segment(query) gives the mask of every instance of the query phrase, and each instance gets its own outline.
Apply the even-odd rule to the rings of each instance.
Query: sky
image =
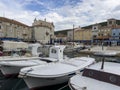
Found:
[[[46,17],[46,21],[51,22],[53,22],[55,26],[55,31],[56,31],[73,28],[73,23],[75,27],[81,27],[105,21],[110,18],[120,19],[120,0],[0,0],[0,16],[2,17],[6,17],[12,19],[14,19],[30,26],[31,26],[35,18],[38,20],[44,20]]]

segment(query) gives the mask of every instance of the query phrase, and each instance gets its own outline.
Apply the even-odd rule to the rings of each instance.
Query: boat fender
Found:
[[[79,90],[79,89],[82,90],[87,90],[87,87],[86,86],[82,87],[79,86],[71,83],[69,83],[71,87],[70,86],[71,90],[75,90],[77,89],[75,89],[71,86],[74,85],[78,87],[79,88],[76,90]]]
[[[28,76],[24,75],[18,75],[18,78],[26,78]]]
[[[33,71],[33,69],[31,67],[30,69],[26,71],[23,75],[19,75],[18,77],[23,78],[23,77],[26,78],[27,77],[27,73],[31,71]]]

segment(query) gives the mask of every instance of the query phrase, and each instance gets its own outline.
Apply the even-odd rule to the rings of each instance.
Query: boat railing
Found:
[[[65,61],[61,63],[71,65],[77,67],[78,67],[78,66],[72,63],[68,62],[65,62]]]

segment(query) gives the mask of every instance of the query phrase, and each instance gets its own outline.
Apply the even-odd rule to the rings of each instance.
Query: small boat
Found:
[[[30,59],[29,60],[25,60],[13,61],[1,61],[0,64],[1,65],[0,69],[2,73],[5,77],[13,77],[17,76],[21,68],[26,67],[38,65],[45,64],[47,63],[43,61],[41,61],[38,59],[32,59],[34,60]]]
[[[118,52],[114,51],[97,51],[93,54],[99,56],[114,56],[118,54]]]
[[[77,58],[66,59],[68,60],[64,59],[59,62],[55,63],[50,63],[42,65],[35,66],[31,67],[24,68],[20,70],[19,77],[24,79],[24,80],[29,88],[32,90],[38,89],[39,88],[43,88],[48,86],[48,87],[50,86],[64,83],[68,81],[70,77],[71,77],[77,73],[75,72],[80,72],[86,67],[94,63],[95,61],[95,59],[94,58],[86,57],[75,57]]]
[[[80,50],[84,49],[84,45],[74,42],[68,42],[64,51],[65,52],[67,53],[68,52],[78,51],[77,52]]]
[[[66,46],[54,46],[50,48],[50,53],[49,57],[40,57],[36,59],[34,59],[30,58],[26,60],[27,59],[22,60],[24,59],[21,60],[3,61],[0,62],[0,67],[1,65],[0,69],[4,76],[5,75],[7,77],[15,76],[18,75],[19,72],[21,68],[26,67],[38,65],[44,64],[52,62],[62,61],[60,60],[63,58],[62,54],[63,56],[63,51],[65,47]]]
[[[35,59],[39,59],[40,57],[39,56],[43,53],[40,51],[40,47],[41,49],[42,47],[40,44],[37,43],[33,44],[29,44],[28,48],[29,49],[24,52],[29,51],[29,53],[24,53],[24,55],[21,55],[22,52],[20,52],[22,50],[19,49],[13,50],[13,52],[15,51],[19,51],[19,54],[20,55],[16,55],[16,53],[11,53],[13,54],[10,56],[4,56],[0,57],[0,62],[3,61],[10,61],[23,60]],[[11,51],[11,52],[12,52],[12,51]]]
[[[69,86],[71,89],[72,90],[120,90],[120,63],[108,62],[104,62],[104,65],[103,62],[98,62],[100,63],[97,63],[93,65],[92,65],[89,67],[85,68],[83,73],[81,74],[76,75],[71,78],[70,78],[69,82]]]

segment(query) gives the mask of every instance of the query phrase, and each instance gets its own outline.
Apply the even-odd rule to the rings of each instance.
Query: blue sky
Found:
[[[80,27],[96,23],[107,20],[107,19],[112,18],[120,19],[120,0],[0,0],[0,16],[2,16],[17,20],[28,25],[32,25],[34,18],[40,19],[44,21],[45,17],[48,22],[53,22],[55,26],[55,31],[60,30],[72,28],[72,27],[74,23],[75,27],[82,26]]]

